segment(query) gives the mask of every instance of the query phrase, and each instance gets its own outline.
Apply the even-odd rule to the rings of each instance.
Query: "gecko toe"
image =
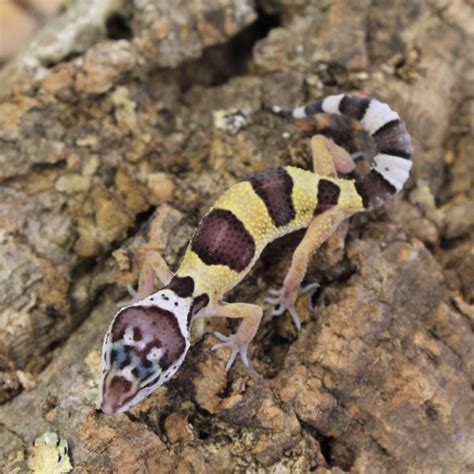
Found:
[[[218,343],[212,346],[211,350],[215,351],[216,350],[220,350],[218,349],[224,348],[228,346],[227,342],[221,342],[223,343]]]
[[[273,296],[265,298],[265,302],[273,307],[270,316],[281,316],[285,311],[289,312],[297,330],[301,332],[301,322],[295,306],[295,302],[298,295],[307,294],[313,294],[321,286],[315,282],[298,289],[294,292],[290,292],[290,297],[285,296],[286,293],[283,288],[279,290],[270,289],[269,293]],[[314,310],[310,307],[310,311]]]
[[[318,289],[320,288],[320,284],[316,282],[312,283],[311,283],[301,288],[300,293],[301,294],[313,293]]]
[[[300,331],[301,333],[301,322],[298,314],[294,305],[292,305],[287,308],[295,325],[295,326],[299,333]]]
[[[236,357],[239,352],[237,349],[233,349],[231,352],[231,354],[227,362],[225,367],[225,371],[228,372],[232,366],[235,361]]]
[[[212,348],[212,350],[218,350],[224,348],[230,349],[231,353],[224,369],[228,372],[231,367],[235,361],[237,355],[240,355],[243,364],[248,368],[249,366],[249,362],[247,353],[248,343],[241,343],[236,339],[235,335],[226,336],[220,333],[216,332],[213,334],[222,342],[215,344]]]
[[[283,314],[286,310],[287,308],[284,306],[279,304],[272,310],[271,315],[272,316],[279,316]]]
[[[268,297],[264,299],[264,302],[273,306],[277,305],[279,303],[280,299],[276,297],[274,298],[273,298]]]
[[[214,332],[213,335],[219,339],[221,341],[228,342],[230,338],[230,336],[226,336],[219,332]]]

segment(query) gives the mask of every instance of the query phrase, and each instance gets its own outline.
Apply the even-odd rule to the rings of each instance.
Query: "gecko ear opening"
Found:
[[[104,342],[100,394],[101,409],[104,413],[111,414],[124,412],[147,397],[159,386],[173,375],[181,364],[189,346],[187,334],[183,334],[183,330],[176,317],[172,312],[157,306],[149,306],[138,304],[123,308],[116,316],[110,326]]]

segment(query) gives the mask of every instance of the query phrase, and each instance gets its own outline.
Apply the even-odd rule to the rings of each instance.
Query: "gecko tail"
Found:
[[[409,176],[412,165],[411,160],[413,149],[410,136],[404,123],[400,119],[399,115],[386,104],[374,98],[344,94],[324,97],[306,105],[291,109],[286,109],[276,106],[272,109],[275,114],[285,118],[305,119],[320,113],[337,114],[344,115],[359,122],[372,138],[376,147],[376,151],[370,171],[365,176],[356,178],[355,187],[362,198],[365,209],[373,209],[381,206],[388,199],[402,189]]]

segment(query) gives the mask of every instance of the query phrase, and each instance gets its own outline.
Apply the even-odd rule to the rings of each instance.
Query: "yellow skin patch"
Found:
[[[224,265],[209,265],[204,263],[189,245],[176,276],[191,276],[195,284],[193,297],[205,293],[212,299],[221,299],[223,294],[238,284],[248,273],[267,244],[291,232],[307,227],[314,218],[314,211],[317,205],[317,195],[318,183],[321,178],[335,183],[340,189],[337,207],[344,211],[355,212],[364,210],[362,201],[355,188],[353,181],[322,176],[296,167],[288,166],[284,169],[291,176],[293,183],[292,200],[296,215],[288,224],[278,227],[274,225],[266,205],[261,198],[257,195],[249,181],[238,183],[227,189],[218,199],[209,212],[215,209],[222,209],[231,211],[243,224],[255,241],[255,254],[248,266],[242,272],[237,272]]]
[[[245,276],[246,272],[237,273],[228,267],[223,265],[208,265],[201,261],[197,254],[189,246],[181,264],[176,274],[178,277],[187,276],[192,276],[195,284],[193,295],[208,294],[211,299],[218,299],[227,291],[234,286]]]

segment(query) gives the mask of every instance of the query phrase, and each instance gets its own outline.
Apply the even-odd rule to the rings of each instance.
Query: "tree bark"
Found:
[[[190,2],[92,0],[69,2],[67,9],[40,31],[31,45],[0,71],[0,443],[1,472],[41,472],[38,459],[48,459],[41,436],[52,431],[68,444],[53,443],[78,473],[195,472],[467,472],[474,469],[474,269],[473,134],[470,128],[472,57],[466,50],[472,39],[472,2],[431,0],[301,2],[261,0],[257,9],[251,0],[215,0]],[[174,270],[197,223],[221,191],[248,174],[285,163],[310,168],[309,131],[269,114],[271,105],[294,106],[323,95],[349,91],[379,97],[399,112],[412,135],[415,148],[413,174],[403,193],[378,211],[360,215],[328,241],[314,259],[306,279],[323,283],[310,312],[305,297],[297,301],[304,328],[297,335],[288,315],[263,323],[250,350],[251,370],[238,363],[226,374],[226,351],[211,352],[215,330],[231,332],[232,322],[208,321],[208,334],[197,340],[179,374],[165,387],[127,414],[110,418],[96,410],[98,371],[102,338],[128,283],[136,282],[144,245],[153,240]],[[301,233],[271,244],[251,273],[227,299],[262,304],[269,288],[281,284]],[[231,120],[237,110],[242,121]]]

